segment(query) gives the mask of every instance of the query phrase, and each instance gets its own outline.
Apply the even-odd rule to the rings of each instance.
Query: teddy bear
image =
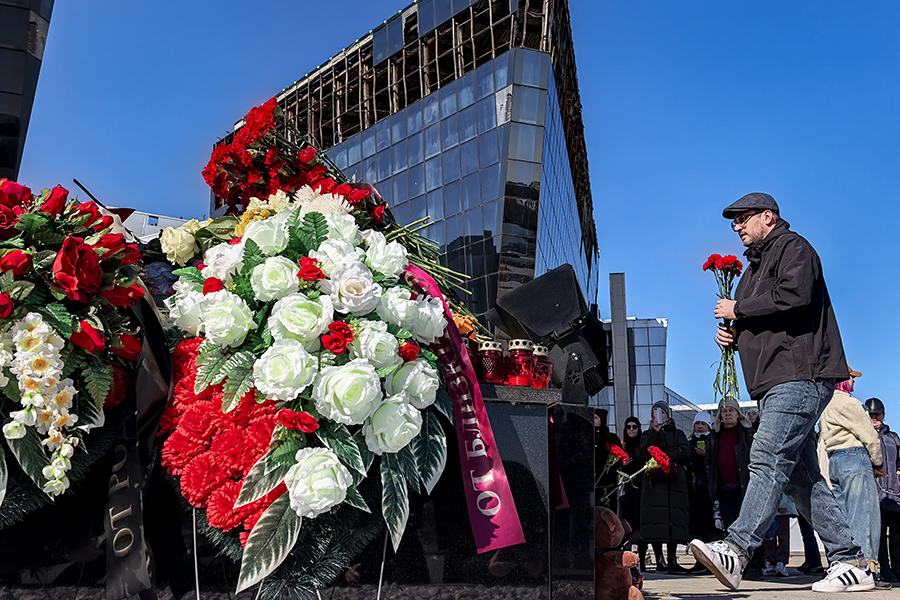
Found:
[[[625,526],[615,513],[607,508],[597,506],[595,510],[595,600],[644,600],[640,590],[632,584],[631,568],[639,565],[639,556],[633,552],[618,550],[626,533]]]

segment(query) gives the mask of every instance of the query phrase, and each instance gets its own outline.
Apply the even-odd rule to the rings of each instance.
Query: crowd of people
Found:
[[[635,531],[641,572],[647,569],[647,558],[651,558],[656,572],[682,575],[710,573],[700,561],[690,566],[679,564],[677,547],[697,538],[707,543],[721,540],[740,514],[750,479],[752,442],[760,421],[760,411],[754,407],[743,409],[735,399],[727,398],[719,404],[714,418],[707,412],[696,412],[689,433],[677,428],[670,407],[664,402],[654,403],[651,421],[645,429],[639,419],[631,415],[623,423],[620,438],[608,433],[603,419],[597,419],[604,432],[598,437],[599,461],[606,461],[605,443],[614,443],[626,451],[628,457],[598,483],[597,499],[604,497],[603,489],[618,485],[616,471],[627,476],[639,471],[651,457],[648,447],[656,446],[668,455],[672,466],[669,473],[653,468],[623,486],[608,502]],[[848,521],[849,530],[882,588],[900,580],[900,438],[884,422],[884,404],[876,397],[862,403],[851,395],[858,372],[851,370],[849,379],[837,385],[833,397],[821,417],[818,434],[819,467]],[[782,494],[775,517],[745,570],[744,578],[788,577],[791,519],[796,517],[803,541],[804,561],[797,569],[804,574],[822,574],[825,570],[814,530],[787,495]]]

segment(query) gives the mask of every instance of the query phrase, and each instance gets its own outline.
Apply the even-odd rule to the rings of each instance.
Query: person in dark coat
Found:
[[[688,481],[686,467],[690,453],[690,446],[684,433],[677,429],[671,417],[671,410],[667,403],[661,401],[653,404],[653,418],[647,431],[642,434],[640,450],[645,461],[651,458],[649,447],[656,446],[669,457],[671,466],[669,474],[651,470],[645,473],[641,493],[641,533],[644,540],[650,542],[663,542],[667,543],[668,571],[674,574],[684,574],[689,571],[677,563],[677,543],[686,544],[690,538]]]
[[[896,583],[900,578],[900,458],[900,437],[884,422],[885,410],[883,402],[877,398],[866,399],[865,405],[874,428],[878,432],[882,449],[884,476],[875,479],[879,497],[881,524],[881,532],[879,548],[879,562],[883,580]]]
[[[687,465],[689,484],[690,510],[690,529],[692,537],[708,541],[721,539],[714,522],[714,507],[709,490],[709,484],[706,466],[707,441],[712,427],[712,419],[708,412],[696,412],[693,423],[692,432],[688,439],[690,444],[690,459]],[[707,570],[699,561],[691,570],[699,573]]]
[[[646,462],[641,455],[640,450],[641,434],[641,423],[637,417],[631,416],[625,420],[621,442],[623,449],[627,452],[629,457],[618,470],[630,475],[641,469]],[[619,492],[618,515],[622,520],[628,522],[633,531],[640,531],[641,523],[640,513],[641,505],[640,500],[641,496],[640,479],[624,485]],[[645,560],[648,543],[642,542],[638,544],[641,571],[646,570]],[[661,549],[656,554],[657,565],[660,565]]]
[[[620,440],[616,435],[610,432],[607,423],[608,410],[604,409],[594,409],[594,424],[595,442],[594,446],[595,458],[595,506],[603,505],[615,512],[617,508],[617,494],[611,494],[605,504],[601,504],[601,500],[605,497],[607,492],[613,489],[618,483],[617,467],[618,463],[609,468],[604,468],[610,455],[606,444],[620,446]]]
[[[721,403],[716,418],[713,431],[707,438],[706,466],[710,495],[713,502],[718,502],[724,530],[726,531],[739,515],[741,506],[749,481],[750,449],[753,441],[754,431],[749,421],[741,411],[738,402],[733,398],[726,398]],[[724,447],[728,454],[721,452]]]

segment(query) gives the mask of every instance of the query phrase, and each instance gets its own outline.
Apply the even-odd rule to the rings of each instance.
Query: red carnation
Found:
[[[420,352],[420,348],[415,345],[410,343],[407,343],[400,347],[399,354],[404,360],[413,361],[417,359]]]
[[[305,257],[300,259],[300,270],[298,274],[299,278],[305,281],[315,281],[324,279],[327,277],[324,273],[318,266],[318,260],[313,258]]]
[[[56,185],[46,198],[40,210],[54,217],[55,217],[62,213],[65,208],[68,201],[67,195],[69,191],[59,185]]]
[[[123,334],[119,336],[119,345],[113,345],[111,348],[114,353],[120,357],[127,360],[136,361],[142,348],[142,342],[140,338],[131,334]]]
[[[92,247],[79,238],[68,235],[64,240],[61,248],[54,261],[52,269],[53,279],[65,292],[68,298],[83,303],[89,303],[89,295],[97,292],[102,281],[103,272],[100,266],[100,262]]]
[[[72,343],[84,349],[91,354],[95,354],[106,347],[106,339],[102,332],[95,328],[91,323],[86,320],[81,320],[78,331],[73,331],[70,339]]]
[[[383,217],[385,210],[385,205],[378,205],[371,213],[371,217],[378,223],[383,223]]]
[[[717,254],[712,254],[706,261],[703,266],[704,271],[717,268],[718,261],[721,260],[721,256]]]
[[[113,383],[104,402],[104,407],[111,410],[117,407],[125,398],[129,384],[129,379],[128,372],[118,364],[112,363],[113,377]]]
[[[225,288],[224,284],[222,280],[214,277],[210,277],[205,280],[203,287],[203,294],[205,295],[222,290]]]
[[[288,409],[282,409],[277,416],[277,422],[287,429],[296,430],[307,433],[311,433],[315,431],[319,428],[319,423],[313,416],[306,412],[299,412]]]
[[[608,452],[615,457],[623,462],[629,458],[627,452],[619,446],[608,443],[606,443],[606,448]]]
[[[204,452],[193,459],[184,468],[181,479],[182,492],[191,504],[201,507],[206,507],[211,492],[220,487],[227,479],[226,473],[221,469],[210,452]]]
[[[24,275],[31,267],[33,261],[31,255],[21,250],[12,250],[0,259],[0,271],[11,271],[14,275],[19,276]]]
[[[661,450],[655,446],[650,446],[648,449],[652,457],[657,463],[666,473],[670,472],[671,466],[669,457]]]
[[[14,309],[14,302],[11,297],[8,293],[0,293],[0,319],[5,319],[9,317],[12,313]]]
[[[312,162],[315,158],[316,154],[316,150],[312,147],[309,147],[302,150],[298,153],[297,159],[302,162],[308,164]]]

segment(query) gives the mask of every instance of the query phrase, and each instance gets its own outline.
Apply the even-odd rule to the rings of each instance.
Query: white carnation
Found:
[[[372,312],[376,307],[381,296],[382,287],[374,282],[373,274],[362,262],[353,260],[340,263],[331,273],[331,278],[319,282],[320,289],[331,296],[335,309],[339,312],[361,316]]]
[[[255,267],[251,276],[251,285],[258,300],[263,301],[276,300],[285,296],[299,291],[300,282],[298,278],[299,268],[296,263],[283,256],[268,257],[265,262]]]
[[[385,399],[363,426],[366,443],[369,450],[379,455],[386,453],[395,453],[405,447],[418,435],[421,430],[423,420],[420,412],[410,404],[408,394],[402,393]]]

